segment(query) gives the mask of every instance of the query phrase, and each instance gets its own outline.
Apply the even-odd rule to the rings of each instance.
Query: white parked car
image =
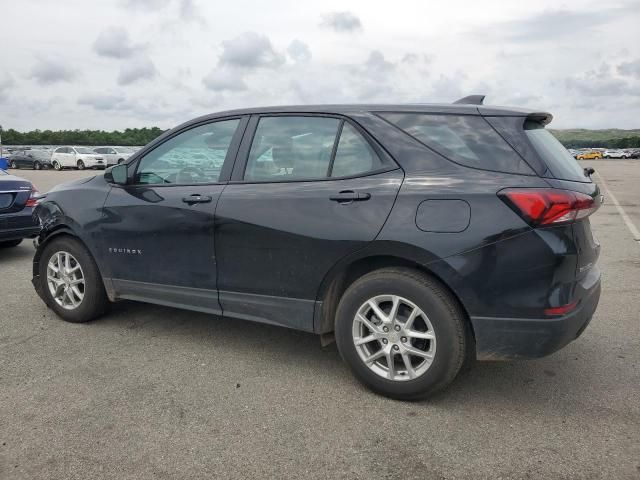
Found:
[[[54,169],[59,170],[66,168],[76,168],[82,170],[86,168],[101,168],[103,169],[107,166],[103,156],[96,153],[89,148],[85,147],[76,146],[74,147],[59,147],[54,150],[51,159],[51,164]]]
[[[603,153],[603,157],[606,158],[618,158],[625,159],[630,158],[630,154],[627,152],[623,150],[605,150]]]
[[[107,166],[115,165],[123,162],[131,156],[135,151],[129,147],[97,147],[99,148],[94,148],[94,152],[98,154],[104,158]]]

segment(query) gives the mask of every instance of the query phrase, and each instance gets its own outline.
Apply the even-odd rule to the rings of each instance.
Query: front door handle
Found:
[[[183,197],[182,201],[190,205],[198,203],[208,203],[212,201],[212,197],[210,196],[203,196],[199,194],[192,194],[192,195],[185,197]]]
[[[335,195],[329,197],[331,201],[335,201],[341,203],[350,203],[356,201],[363,201],[367,200],[371,198],[371,194],[364,192],[357,192],[350,190],[342,191]]]

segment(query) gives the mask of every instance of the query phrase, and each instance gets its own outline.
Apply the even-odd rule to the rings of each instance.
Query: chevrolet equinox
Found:
[[[57,186],[35,207],[42,227],[33,264],[33,283],[40,298],[64,320],[83,323],[105,313],[110,302],[129,299],[282,326],[319,334],[324,341],[335,339],[339,352],[356,377],[377,392],[399,399],[422,398],[446,386],[455,378],[466,359],[536,358],[556,351],[579,336],[592,318],[600,296],[599,245],[591,231],[589,217],[603,203],[598,186],[545,127],[553,118],[549,113],[482,105],[482,96],[469,96],[453,104],[300,106],[235,110],[200,117],[168,131],[125,161],[102,174]]]

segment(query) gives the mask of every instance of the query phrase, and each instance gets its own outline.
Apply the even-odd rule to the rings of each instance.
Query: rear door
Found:
[[[113,186],[104,205],[102,225],[102,250],[108,277],[120,297],[199,309],[220,314],[216,282],[217,263],[214,240],[214,211],[226,180],[222,173],[224,164],[233,161],[246,119],[231,118],[198,125],[181,131],[142,156],[139,160],[129,165],[131,180],[127,186]]]
[[[391,209],[403,178],[403,173],[366,133],[349,121],[337,116],[302,115],[265,115],[252,117],[235,165],[232,180],[223,192],[216,211],[216,252],[218,259],[218,284],[220,301],[225,316],[243,318],[312,331],[315,302],[320,283],[331,267],[343,257],[363,247],[377,236]]]

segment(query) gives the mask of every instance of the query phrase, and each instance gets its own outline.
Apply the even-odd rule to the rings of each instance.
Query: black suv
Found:
[[[544,127],[552,118],[548,113],[482,106],[482,97],[471,96],[452,104],[304,106],[236,110],[200,117],[163,134],[126,161],[101,175],[58,186],[36,208],[43,227],[33,265],[33,285],[46,304],[65,320],[82,323],[103,313],[111,301],[130,299],[273,324],[319,334],[328,342],[334,337],[342,356],[359,379],[384,395],[406,399],[423,397],[451,383],[467,358],[496,359],[539,357],[553,352],[579,336],[593,315],[600,295],[599,246],[591,232],[588,216],[598,208],[603,199],[588,175]]]

